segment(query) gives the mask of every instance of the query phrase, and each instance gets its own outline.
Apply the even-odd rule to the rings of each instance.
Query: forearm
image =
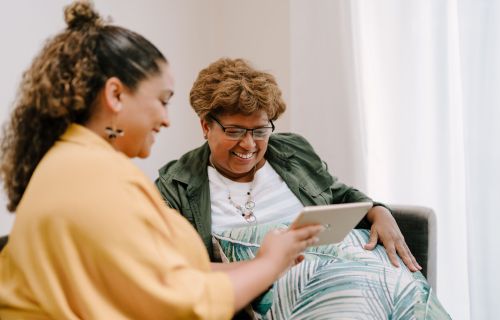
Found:
[[[214,270],[222,271],[228,275],[233,285],[235,297],[235,312],[243,308],[259,295],[270,287],[277,278],[278,278],[282,271],[273,264],[269,259],[261,258],[256,258],[252,260],[237,263],[221,264],[217,265]],[[212,268],[214,268],[214,264],[212,264]]]
[[[246,261],[243,261],[239,262],[226,263],[218,262],[213,262],[211,263],[211,267],[212,271],[220,272],[224,272],[232,270],[239,267],[242,264],[247,263]]]

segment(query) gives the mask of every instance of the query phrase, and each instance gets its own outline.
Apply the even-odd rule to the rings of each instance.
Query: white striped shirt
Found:
[[[267,161],[262,168],[255,173],[253,190],[251,194],[255,203],[254,214],[259,224],[266,223],[291,222],[296,217],[303,207],[301,203]],[[231,193],[231,197],[234,202],[243,206],[249,198],[247,194],[253,182],[236,182],[224,177],[209,165],[208,170],[211,203],[212,225],[212,232],[218,232],[233,228],[248,226],[249,224],[242,216],[238,209],[231,204],[228,199],[228,187]]]

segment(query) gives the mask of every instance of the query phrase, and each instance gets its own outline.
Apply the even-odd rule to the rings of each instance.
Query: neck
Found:
[[[112,144],[109,140],[106,134],[105,129],[108,124],[109,126],[109,122],[101,121],[101,119],[96,117],[91,117],[88,121],[82,124],[84,126],[88,129],[92,131],[101,137],[105,140]]]
[[[240,175],[236,175],[229,172],[226,172],[226,170],[223,170],[215,165],[212,160],[212,156],[210,154],[209,161],[209,162],[214,169],[220,174],[228,179],[229,179],[236,182],[252,182],[254,179],[255,174],[257,170],[261,168],[264,164],[266,160],[263,159],[248,172],[244,173]]]

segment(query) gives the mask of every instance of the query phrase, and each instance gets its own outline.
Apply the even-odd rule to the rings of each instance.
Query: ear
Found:
[[[210,125],[203,117],[202,119],[201,117],[200,122],[205,139],[207,139],[208,135],[208,133],[210,130]]]
[[[104,86],[104,94],[105,106],[109,108],[112,112],[117,113],[122,110],[122,104],[120,100],[120,96],[123,92],[125,88],[124,84],[116,77],[112,77],[107,79]]]

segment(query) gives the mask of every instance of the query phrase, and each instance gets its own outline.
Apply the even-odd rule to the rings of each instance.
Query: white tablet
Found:
[[[315,224],[321,224],[326,228],[318,236],[320,241],[314,246],[341,242],[347,235],[359,222],[366,214],[372,206],[372,202],[358,202],[356,203],[350,203],[330,205],[320,206],[311,206],[305,207],[289,227],[294,228],[306,225]]]

